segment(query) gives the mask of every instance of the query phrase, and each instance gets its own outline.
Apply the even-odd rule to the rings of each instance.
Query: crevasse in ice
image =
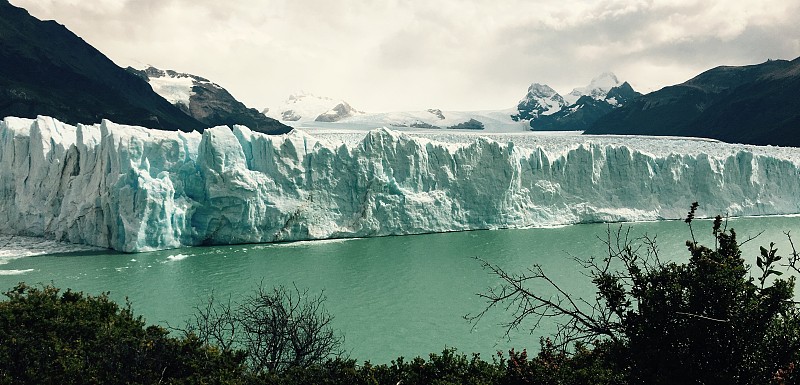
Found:
[[[707,213],[737,215],[787,214],[800,212],[800,168],[798,160],[784,155],[771,157],[769,150],[756,153],[743,148],[722,154],[693,153],[654,155],[624,146],[581,145],[560,153],[481,138],[456,146],[383,129],[369,131],[359,143],[347,145],[320,140],[298,130],[284,136],[265,136],[241,126],[208,128],[203,134],[159,131],[110,123],[74,127],[44,116],[36,119],[5,118],[0,125],[0,229],[2,233],[38,236],[134,252],[208,244],[224,244],[373,236],[495,228],[556,225],[586,222],[682,218],[691,202],[700,201]]]

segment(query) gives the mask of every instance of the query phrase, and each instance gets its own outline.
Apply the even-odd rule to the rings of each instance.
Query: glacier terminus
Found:
[[[670,147],[669,140],[578,137],[565,145],[562,139],[531,141],[531,134],[493,137],[452,134],[453,138],[441,139],[445,134],[416,135],[382,128],[363,133],[350,140],[298,130],[280,136],[259,134],[243,126],[209,128],[202,133],[162,131],[119,125],[106,120],[99,124],[70,126],[48,117],[29,119],[7,117],[0,124],[0,233],[34,236],[136,252],[200,245],[270,242],[572,224],[586,222],[680,219],[691,202],[700,201],[706,212],[738,216],[800,213],[800,150],[793,148],[747,146],[688,139]]]

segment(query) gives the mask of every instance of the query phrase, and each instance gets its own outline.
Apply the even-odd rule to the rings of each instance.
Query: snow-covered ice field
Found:
[[[799,149],[734,145],[699,139],[607,136],[583,136],[576,133],[492,132],[377,128],[373,130],[341,126],[309,127],[281,136],[265,136],[240,126],[211,128],[202,133],[167,132],[114,124],[70,126],[46,117],[32,119],[7,118],[0,123],[0,233],[37,236],[131,252],[175,248],[182,246],[328,239],[484,229],[548,226],[593,222],[680,219],[691,202],[700,201],[708,213],[727,213],[732,216],[800,214],[800,153]]]

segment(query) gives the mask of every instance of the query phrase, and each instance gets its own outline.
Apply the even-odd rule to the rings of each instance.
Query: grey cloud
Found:
[[[595,10],[591,19],[563,26],[545,25],[534,18],[527,24],[511,26],[498,32],[494,39],[498,57],[512,57],[532,65],[525,69],[516,68],[513,74],[507,74],[505,81],[528,77],[528,81],[548,82],[559,90],[567,90],[582,78],[584,83],[597,73],[608,70],[617,71],[634,63],[656,62],[660,65],[686,66],[693,69],[705,69],[725,63],[739,64],[762,61],[775,56],[791,59],[798,55],[796,39],[792,41],[791,36],[800,36],[799,23],[773,26],[761,25],[750,25],[734,38],[724,39],[713,32],[687,33],[675,38],[664,37],[656,28],[660,25],[668,24],[669,20],[703,12],[702,2],[683,7],[672,7],[657,9],[640,8],[630,12],[615,12],[607,7]],[[482,69],[485,74],[494,66],[488,61]],[[556,58],[557,66],[551,59]]]
[[[214,0],[145,0],[76,2],[71,0],[11,0],[40,17],[60,21],[123,66],[133,60],[195,73],[219,82],[248,104],[262,108],[301,88],[346,98],[357,108],[369,110],[403,109],[436,106],[444,108],[493,108],[513,105],[522,95],[530,82],[548,83],[562,93],[583,85],[602,71],[614,71],[623,79],[652,88],[683,80],[715,65],[756,63],[771,58],[792,59],[800,54],[800,2],[765,0],[763,5],[732,0],[701,1],[685,0],[617,0],[597,2],[550,0],[533,2],[525,0],[490,1],[360,0],[333,2],[322,0],[241,0],[225,2]]]

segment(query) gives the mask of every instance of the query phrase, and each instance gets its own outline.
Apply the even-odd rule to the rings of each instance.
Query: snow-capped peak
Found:
[[[180,73],[172,70],[163,70],[148,64],[145,68],[137,69],[140,73],[144,75],[155,92],[163,97],[172,104],[182,104],[188,108],[191,96],[194,94],[193,89],[194,85],[203,84],[211,85],[216,88],[221,88],[220,86],[206,79],[199,76],[184,73]]]
[[[547,99],[551,98],[558,93],[549,86],[537,83],[534,83],[529,86],[527,96],[519,102],[528,101],[534,99],[538,99],[542,98]]]
[[[565,99],[549,86],[537,83],[533,83],[528,89],[526,96],[520,100],[517,106],[517,114],[511,116],[515,121],[522,120],[528,120],[535,119],[542,115],[549,115],[557,112],[562,108],[566,106]]]
[[[564,100],[570,105],[574,104],[582,96],[586,95],[598,100],[604,100],[609,90],[621,84],[615,74],[611,72],[605,72],[592,79],[592,80],[588,86],[573,89],[570,93],[564,96]]]
[[[330,97],[317,96],[309,92],[304,90],[300,90],[300,91],[289,95],[287,99],[286,103],[301,103],[316,99],[320,100],[329,101],[334,101]]]
[[[307,91],[300,91],[289,96],[280,106],[273,108],[265,109],[265,114],[270,117],[286,122],[309,121],[313,121],[317,120],[329,122],[337,121],[345,117],[363,113],[351,107],[347,102],[326,97],[317,96]]]

